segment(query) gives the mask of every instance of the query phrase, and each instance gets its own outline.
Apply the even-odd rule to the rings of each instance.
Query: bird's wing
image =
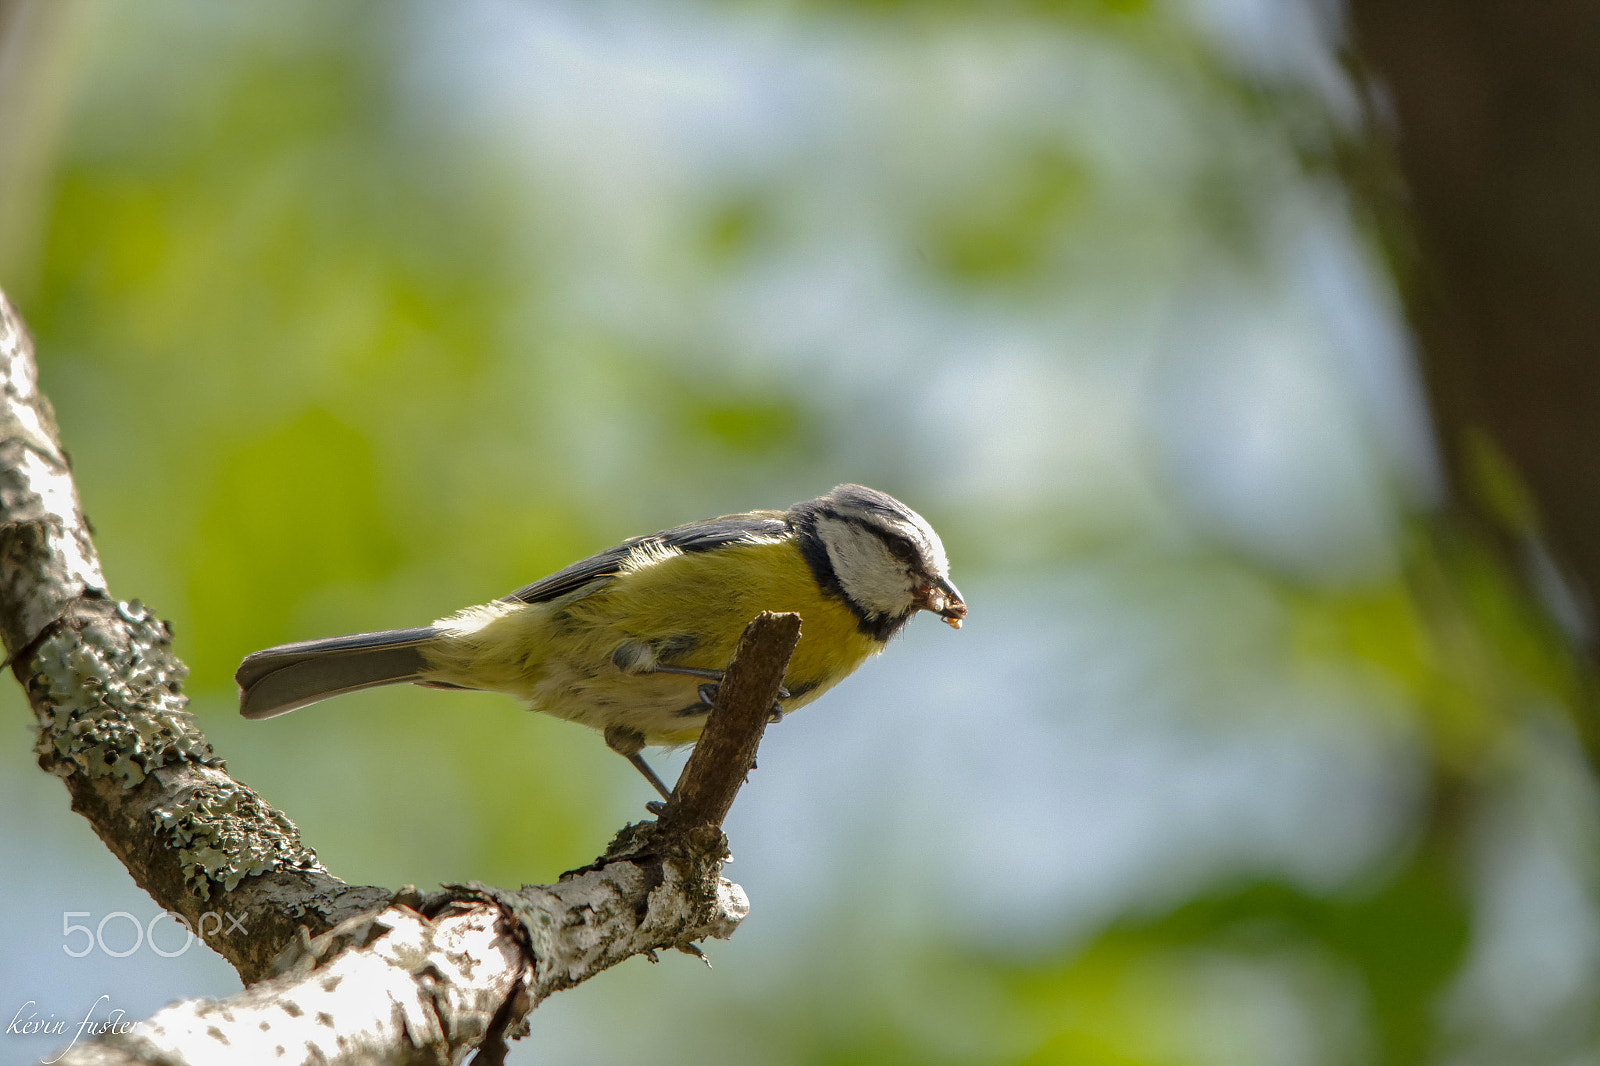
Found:
[[[649,535],[631,538],[616,546],[574,563],[505,597],[506,602],[538,603],[550,601],[621,572],[625,560],[639,546],[649,543],[689,553],[702,552],[754,537],[768,538],[785,536],[792,532],[782,512],[753,512],[727,516],[682,526]]]

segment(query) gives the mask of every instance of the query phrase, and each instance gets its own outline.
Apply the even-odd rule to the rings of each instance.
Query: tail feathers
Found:
[[[262,719],[276,716],[340,694],[378,686],[418,680],[426,665],[421,647],[439,634],[430,626],[292,643],[259,651],[245,658],[234,676],[240,688],[240,714],[247,719]]]

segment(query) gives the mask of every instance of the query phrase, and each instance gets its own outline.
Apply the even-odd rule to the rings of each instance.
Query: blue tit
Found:
[[[885,492],[848,484],[783,511],[761,511],[725,516],[627,540],[489,604],[471,607],[427,626],[287,644],[253,653],[237,669],[241,715],[252,720],[273,717],[342,693],[397,683],[506,693],[527,702],[531,709],[600,729],[608,745],[629,759],[665,798],[669,791],[639,754],[645,745],[679,746],[700,736],[720,677],[747,623],[761,611],[797,612],[803,631],[786,673],[775,713],[787,713],[816,699],[876,653],[922,609],[959,628],[968,606],[949,579],[947,558],[939,537],[922,517]]]

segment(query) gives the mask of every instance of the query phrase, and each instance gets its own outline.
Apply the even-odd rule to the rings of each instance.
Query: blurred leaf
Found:
[[[792,449],[806,428],[803,414],[795,404],[779,399],[733,399],[719,400],[710,398],[691,406],[685,413],[685,419],[692,432],[728,451],[758,455],[780,453]]]
[[[965,202],[954,206],[934,224],[936,228],[928,249],[934,266],[955,279],[971,284],[999,285],[1042,280],[1076,215],[1084,209],[1091,181],[1085,165],[1057,149],[1045,149],[1026,156],[1017,164],[1017,170]]]
[[[189,601],[208,624],[191,637],[198,685],[217,684],[219,668],[245,650],[288,639],[303,590],[320,586],[372,582],[394,569],[403,554],[399,541],[387,525],[377,493],[371,442],[327,413],[313,410],[261,437],[237,443],[218,456],[189,552]]]

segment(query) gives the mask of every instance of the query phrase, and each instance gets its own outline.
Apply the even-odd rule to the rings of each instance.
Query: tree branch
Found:
[[[720,826],[731,807],[738,790],[755,764],[756,754],[770,711],[776,704],[787,664],[799,640],[801,621],[799,614],[764,612],[749,624],[735,651],[734,658],[718,689],[718,705],[726,709],[721,715],[713,715],[693,751],[673,791],[673,802],[663,814],[663,823],[669,826]]]
[[[179,685],[187,670],[171,651],[171,630],[141,604],[111,601],[48,401],[40,392],[30,339],[12,305],[0,294],[0,636],[35,715],[40,768],[63,778],[75,809],[157,903],[187,920],[249,983],[268,973],[270,960],[303,924],[316,933],[385,902],[391,894],[382,888],[353,888],[330,874],[301,842],[295,826],[248,788],[231,778],[188,712]],[[201,917],[225,909],[249,932],[236,936],[238,926]]]
[[[187,670],[172,652],[170,629],[142,605],[110,599],[47,399],[39,392],[31,342],[14,309],[0,293],[0,635],[35,715],[40,766],[64,780],[74,807],[159,905],[183,917],[253,986],[227,1000],[177,1003],[128,1031],[72,1047],[61,1063],[233,1062],[256,1055],[283,1063],[457,1062],[472,1047],[490,1064],[503,1058],[506,1038],[526,1032],[526,1016],[541,1000],[633,955],[672,947],[698,955],[699,939],[729,936],[749,910],[743,891],[719,875],[728,850],[719,825],[746,777],[799,632],[799,616],[762,614],[746,629],[695,754],[659,821],[626,827],[597,862],[552,884],[507,891],[473,883],[428,894],[345,884],[322,866],[289,819],[231,776],[189,714],[179,685]],[[224,910],[237,922],[202,921],[203,915]]]

